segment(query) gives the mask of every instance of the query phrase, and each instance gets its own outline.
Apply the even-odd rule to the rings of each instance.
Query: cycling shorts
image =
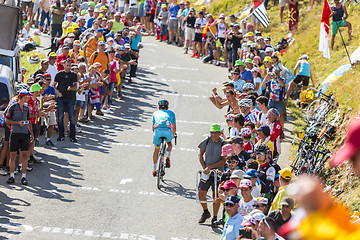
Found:
[[[297,84],[301,83],[302,81],[302,86],[306,86],[306,88],[309,84],[309,81],[310,77],[302,75],[297,75],[295,79],[293,81]]]
[[[165,141],[168,142],[170,142],[172,139],[173,138],[172,131],[171,129],[155,129],[154,133],[153,142],[155,146],[159,148],[162,142],[161,137],[165,137]]]

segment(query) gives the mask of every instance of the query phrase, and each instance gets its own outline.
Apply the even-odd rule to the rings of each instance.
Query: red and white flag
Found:
[[[324,5],[322,15],[321,26],[320,30],[319,47],[319,51],[322,51],[325,58],[330,58],[329,41],[330,19],[331,9],[328,0],[324,0]]]

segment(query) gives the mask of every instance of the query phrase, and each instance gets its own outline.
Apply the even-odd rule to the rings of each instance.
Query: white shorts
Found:
[[[45,117],[44,115],[45,125],[48,126],[55,126],[57,124],[56,119],[56,113],[51,111],[49,111]]]
[[[195,36],[195,30],[194,28],[190,28],[186,27],[185,30],[185,38],[186,40],[190,40],[193,41]]]
[[[280,7],[285,7],[286,3],[286,0],[279,0],[279,3]]]
[[[33,7],[33,11],[34,15],[36,13],[38,13],[38,11],[40,8],[40,4],[34,3]]]

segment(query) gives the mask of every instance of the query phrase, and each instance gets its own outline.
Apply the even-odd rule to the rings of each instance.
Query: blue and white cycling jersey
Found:
[[[152,124],[153,124],[155,129],[172,129],[172,125],[177,123],[176,122],[175,113],[170,110],[159,110],[153,113]]]

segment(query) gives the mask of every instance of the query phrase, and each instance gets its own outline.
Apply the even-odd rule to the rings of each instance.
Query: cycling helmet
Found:
[[[15,88],[17,93],[18,93],[22,90],[30,91],[30,87],[26,84],[22,83],[20,83],[16,85]]]
[[[167,109],[169,105],[169,102],[167,100],[163,99],[159,101],[158,104],[159,108],[162,109]]]
[[[252,100],[250,99],[242,99],[241,101],[240,99],[239,106],[240,107],[246,107],[251,108],[249,107],[253,106]]]
[[[270,150],[270,149],[267,145],[263,144],[259,144],[261,145],[256,146],[255,152],[269,152]]]
[[[244,91],[246,89],[250,89],[254,90],[254,85],[251,83],[245,83],[243,87]]]

